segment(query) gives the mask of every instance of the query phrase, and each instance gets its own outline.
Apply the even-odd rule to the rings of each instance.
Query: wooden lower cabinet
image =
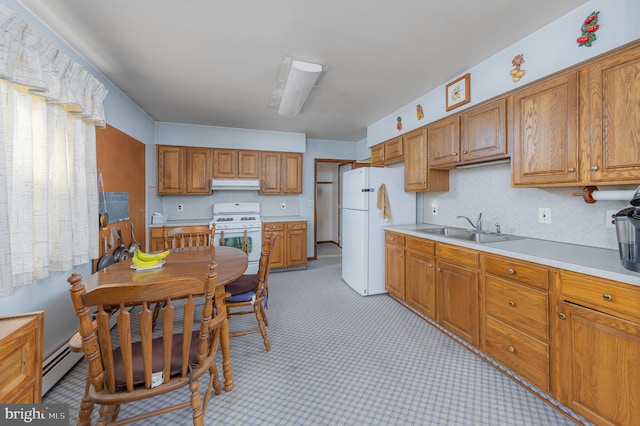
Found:
[[[428,317],[434,320],[436,319],[436,301],[435,252],[435,243],[424,239],[407,236],[405,240],[405,301],[414,308]]]
[[[597,425],[636,425],[640,416],[640,314],[639,308],[640,288],[593,277],[560,270],[557,281],[561,300],[556,304],[555,367],[556,399]]]
[[[396,232],[385,231],[385,288],[390,294],[402,300],[405,300],[405,275],[404,246],[405,236]]]
[[[437,293],[438,297],[437,322],[467,342],[475,346],[479,346],[479,317],[478,313],[479,301],[479,253],[473,250],[446,244],[438,243],[436,251],[437,257]]]
[[[549,272],[547,267],[505,257],[483,253],[483,265],[485,273],[483,277],[484,313],[483,319],[484,337],[481,348],[485,353],[545,392],[550,392],[550,341],[549,318]]]
[[[292,222],[269,222],[263,224],[263,235],[268,232],[276,234],[276,239],[271,253],[270,268],[280,268],[298,266],[303,266],[307,264],[307,221],[294,221]]]
[[[0,317],[0,404],[27,404],[40,403],[42,395],[42,377],[44,322],[44,312],[36,312],[27,314],[5,317]]]

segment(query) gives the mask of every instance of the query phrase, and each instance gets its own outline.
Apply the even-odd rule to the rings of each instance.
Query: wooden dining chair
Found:
[[[94,405],[100,405],[98,424],[126,424],[187,407],[192,407],[192,420],[194,425],[204,425],[204,419],[212,390],[220,394],[220,385],[215,361],[224,315],[213,316],[213,297],[217,279],[216,264],[211,262],[206,280],[191,278],[155,282],[144,286],[116,285],[95,288],[87,293],[80,274],[72,274],[69,279],[71,300],[79,321],[79,332],[82,350],[88,365],[87,385],[79,414],[79,424],[89,426]],[[125,419],[118,419],[121,404],[152,398],[178,390],[186,386],[190,391],[184,401],[154,409],[147,405],[148,411]],[[161,334],[153,338],[151,305],[160,301],[164,303]],[[195,317],[195,298],[205,298],[199,323]],[[199,389],[199,378],[209,372],[208,384],[202,395]],[[132,321],[130,310],[138,312],[138,321]],[[112,331],[110,321],[112,314],[116,319],[116,326]]]
[[[212,224],[211,229],[208,225],[190,226],[179,227],[168,230],[165,224],[163,227],[164,250],[169,250],[180,251],[198,249],[203,249],[214,246],[215,224]]]
[[[245,274],[225,286],[225,292],[230,295],[225,301],[227,313],[227,317],[255,313],[258,326],[256,329],[245,330],[229,333],[229,337],[236,337],[259,332],[261,333],[266,350],[270,352],[270,342],[267,335],[266,326],[268,326],[268,321],[266,311],[268,296],[268,281],[270,269],[270,256],[276,237],[276,233],[269,233],[264,236],[259,264],[259,269],[257,274]],[[253,310],[247,310],[246,307],[251,307]]]

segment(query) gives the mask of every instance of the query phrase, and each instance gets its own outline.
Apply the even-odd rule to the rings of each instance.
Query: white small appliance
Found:
[[[216,226],[214,242],[214,246],[219,246],[222,239],[225,241],[225,246],[231,246],[242,249],[242,243],[246,233],[248,241],[247,247],[249,264],[245,274],[256,274],[258,270],[262,241],[262,221],[260,217],[260,204],[253,202],[244,202],[242,203],[217,203],[213,205],[213,218],[209,224],[210,228],[214,222]]]
[[[404,168],[358,168],[344,173],[342,187],[342,214],[343,222],[342,245],[342,278],[351,287],[362,296],[385,293],[385,274],[384,225],[414,224],[416,220],[416,194],[404,192]],[[388,201],[391,212],[391,221],[385,221],[381,211],[377,208],[378,194],[383,183],[385,185]]]

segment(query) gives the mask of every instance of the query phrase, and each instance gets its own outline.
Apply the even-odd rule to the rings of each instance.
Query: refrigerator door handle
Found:
[[[363,192],[374,192],[374,188],[364,188],[360,191]]]

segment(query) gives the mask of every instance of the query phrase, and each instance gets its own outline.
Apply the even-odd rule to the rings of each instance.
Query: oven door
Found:
[[[245,274],[256,274],[258,270],[260,256],[261,242],[261,227],[259,228],[250,228],[246,229],[247,233],[247,251],[249,264]],[[242,250],[245,232],[245,229],[216,229],[214,241],[214,245],[217,246],[223,245],[220,242],[222,235],[224,238],[224,245],[237,248]]]

